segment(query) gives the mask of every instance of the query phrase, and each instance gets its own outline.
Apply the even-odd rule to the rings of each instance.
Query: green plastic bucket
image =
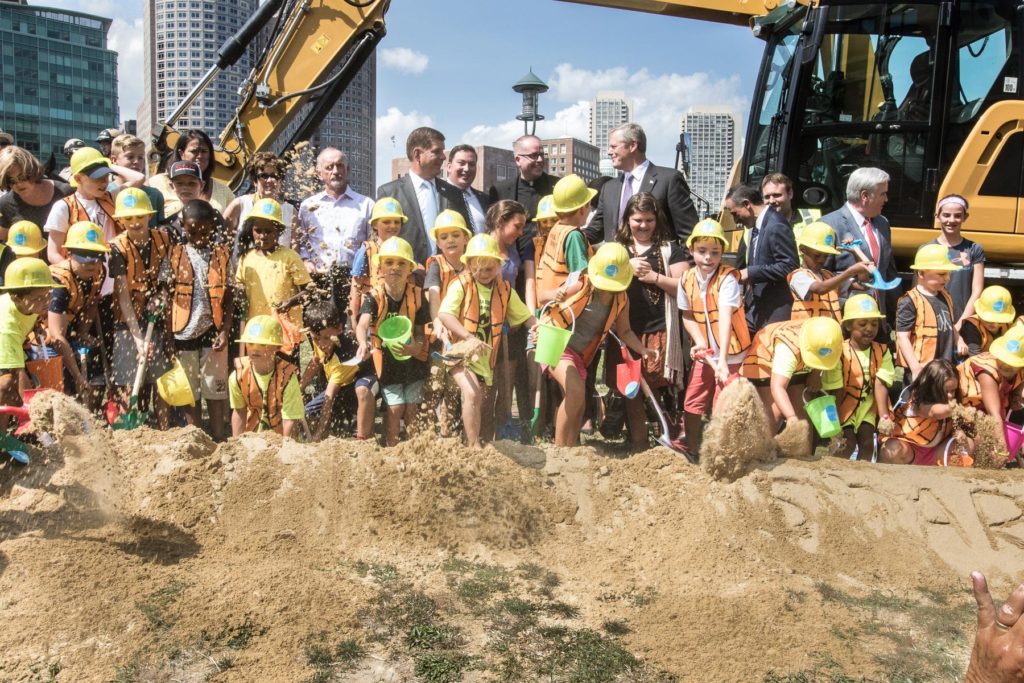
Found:
[[[552,367],[557,366],[574,331],[575,325],[575,318],[571,309],[567,309],[574,318],[570,329],[565,329],[545,323],[538,323],[537,343],[535,351],[535,362]],[[550,303],[544,307],[546,310]],[[540,316],[543,316],[543,308]]]
[[[396,348],[408,343],[412,337],[412,322],[407,316],[393,316],[385,320],[378,328],[378,334],[384,347],[386,347],[396,360],[403,361],[408,360],[410,356],[396,352]]]
[[[826,394],[805,403],[805,412],[821,438],[830,438],[839,434],[842,429],[838,414],[835,396]]]

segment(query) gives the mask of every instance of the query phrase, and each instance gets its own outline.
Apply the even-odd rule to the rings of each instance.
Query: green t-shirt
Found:
[[[282,405],[282,420],[301,420],[305,416],[301,393],[297,377],[293,376],[285,387]],[[229,386],[230,408],[238,410],[246,409],[246,403],[234,370],[229,377]],[[273,373],[263,374],[253,371],[259,389],[265,394]]]
[[[564,244],[566,266],[570,273],[580,272],[586,270],[588,264],[587,247],[586,238],[580,230],[575,230],[566,237]]]
[[[18,310],[9,293],[0,296],[0,369],[19,369],[25,367],[25,354],[23,348],[24,343],[32,331],[38,318],[35,314],[24,315]]]

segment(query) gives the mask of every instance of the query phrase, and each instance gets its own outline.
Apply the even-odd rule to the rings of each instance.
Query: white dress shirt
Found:
[[[645,160],[645,161],[633,168],[629,173],[631,180],[631,191],[630,196],[633,196],[639,192],[640,192],[643,180],[646,173],[651,164],[650,160]],[[625,192],[625,183],[624,181],[623,192]],[[620,201],[622,195],[620,193]]]
[[[372,213],[373,201],[348,187],[338,198],[324,191],[307,198],[301,203],[299,211],[299,223],[292,240],[292,246],[304,261],[312,261],[319,271],[325,271],[333,265],[351,265],[355,252],[369,236],[369,219]]]
[[[435,180],[426,180],[410,170],[408,174],[416,191],[418,207],[422,220],[424,232],[430,246],[430,254],[436,253],[436,243],[433,238],[430,231],[434,224],[439,210],[439,198]]]

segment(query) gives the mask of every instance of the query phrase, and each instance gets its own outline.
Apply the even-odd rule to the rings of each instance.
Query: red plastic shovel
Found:
[[[628,352],[625,346],[620,346],[622,357],[622,362],[616,367],[616,384],[620,393],[630,399],[634,398],[639,394],[640,390],[641,369],[642,368],[640,359],[633,359]]]

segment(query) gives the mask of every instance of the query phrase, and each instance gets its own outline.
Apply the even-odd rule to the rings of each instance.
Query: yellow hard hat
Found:
[[[33,257],[15,259],[6,269],[3,290],[10,291],[38,288],[63,288],[64,286],[54,281],[51,272],[47,263],[41,259]]]
[[[1019,368],[1024,367],[1024,339],[1021,335],[1021,330],[1016,326],[1002,336],[994,340],[989,347],[989,352],[1000,361],[1013,367]]]
[[[283,346],[283,331],[281,325],[272,315],[256,315],[246,323],[243,333],[238,341],[244,343],[250,343],[277,346]]]
[[[859,319],[880,319],[886,317],[880,311],[875,298],[867,294],[856,294],[848,298],[844,306],[843,313],[843,322]]]
[[[374,261],[374,265],[379,266],[380,260],[385,257],[395,257],[406,260],[415,267],[416,265],[411,245],[404,239],[396,236],[389,238],[382,243],[377,253],[373,255]]]
[[[500,263],[508,259],[501,255],[497,241],[494,237],[487,233],[483,233],[473,237],[468,243],[465,253],[461,257],[462,264],[468,264],[469,259],[476,257],[485,257],[497,259]]]
[[[553,195],[546,195],[540,199],[537,209],[537,214],[534,219],[536,221],[551,219],[557,219],[557,215],[554,208],[554,202]]]
[[[1016,316],[1010,292],[1002,286],[994,285],[984,288],[975,304],[975,311],[981,320],[992,323],[1011,323]]]
[[[449,229],[460,229],[466,232],[468,236],[472,236],[472,232],[468,227],[464,217],[459,213],[453,210],[448,209],[440,212],[437,216],[434,224],[430,229],[431,236],[436,242],[438,231]]]
[[[30,221],[22,220],[14,223],[10,228],[8,234],[7,244],[17,256],[33,256],[48,246],[42,236],[42,233],[38,225]]]
[[[597,194],[597,190],[588,188],[584,180],[576,174],[570,174],[560,179],[555,185],[552,196],[554,212],[559,213],[571,213],[590,203],[593,198]]]
[[[261,198],[253,203],[252,207],[242,222],[255,218],[261,218],[269,220],[281,226],[285,226],[282,216],[282,210],[281,206],[276,200],[269,198]]]
[[[109,252],[110,249],[106,242],[101,227],[89,221],[81,221],[72,225],[67,232],[64,244],[65,249],[75,249],[98,252]]]
[[[803,362],[808,367],[815,370],[830,370],[837,366],[841,358],[841,348],[843,337],[841,326],[833,318],[816,317],[805,320],[801,327],[799,338],[799,345]]]
[[[911,267],[913,270],[936,271],[952,271],[959,270],[960,266],[953,264],[950,260],[947,247],[940,244],[933,243],[924,245],[919,248],[915,256],[915,260]]]
[[[597,289],[613,292],[620,292],[626,290],[633,276],[633,267],[630,261],[629,254],[625,247],[617,242],[609,242],[602,245],[588,262],[588,275],[593,286]]]
[[[707,218],[697,223],[694,227],[691,235],[687,240],[686,244],[687,248],[691,248],[694,242],[700,239],[717,239],[723,244],[723,248],[728,248],[728,242],[725,236],[723,227],[719,222],[713,219]]]
[[[70,158],[70,167],[72,175],[69,182],[72,187],[78,187],[74,175],[93,168],[89,176],[96,179],[104,175],[114,173],[110,168],[110,161],[97,149],[90,147],[82,147],[75,151]]]
[[[803,227],[796,241],[798,246],[803,246],[819,252],[835,255],[840,252],[836,249],[837,238],[834,229],[830,226],[822,221],[815,221]]]
[[[376,221],[383,218],[395,218],[400,219],[403,224],[409,219],[404,215],[403,210],[400,204],[396,199],[389,197],[384,197],[376,201],[373,207],[370,220],[371,225]]]
[[[116,198],[116,203],[115,218],[121,218],[139,216],[147,216],[155,213],[148,195],[142,189],[136,188],[125,188],[120,191]]]

